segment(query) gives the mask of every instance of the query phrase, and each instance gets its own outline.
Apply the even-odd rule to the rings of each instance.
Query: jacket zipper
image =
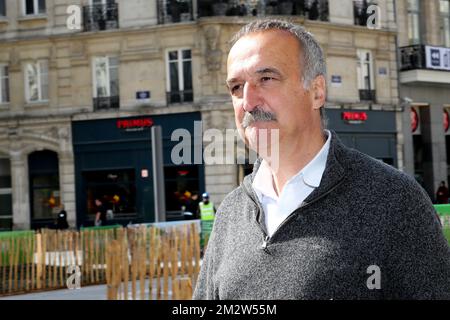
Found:
[[[258,220],[257,224],[263,233],[264,236],[263,241],[261,248],[265,251],[267,252],[268,250],[267,248],[270,243],[270,241],[280,228],[292,219],[292,218],[300,209],[310,205],[314,203],[330,193],[343,183],[344,179],[342,177],[341,181],[325,193],[316,198],[309,202],[307,202],[303,201],[299,208],[298,208],[291,213],[277,228],[274,232],[271,237],[267,235],[266,231],[262,228]],[[258,201],[256,201],[250,196],[253,202],[257,205],[258,209],[258,214],[260,214],[262,210],[261,206],[260,206]],[[251,195],[248,190],[246,186],[244,186],[247,192],[247,194]]]

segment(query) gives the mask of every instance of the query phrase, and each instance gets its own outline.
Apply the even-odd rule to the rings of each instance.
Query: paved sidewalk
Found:
[[[107,296],[107,289],[106,285],[96,285],[94,286],[88,286],[73,290],[66,289],[32,293],[17,295],[2,297],[0,297],[0,300],[106,300]],[[149,286],[149,280],[146,280],[145,287],[145,294],[147,300],[148,298]],[[138,301],[140,296],[140,282],[136,281],[137,292],[136,296]],[[169,279],[169,292],[168,290],[169,300],[172,296],[171,285],[171,279]],[[153,287],[153,296],[155,297],[156,280],[154,280]],[[129,284],[129,293],[131,290],[131,281]],[[129,298],[131,301],[131,294],[129,294]]]

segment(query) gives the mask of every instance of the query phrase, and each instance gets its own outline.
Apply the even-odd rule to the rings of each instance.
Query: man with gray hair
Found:
[[[421,187],[410,177],[397,170],[355,150],[345,147],[334,132],[325,128],[321,111],[326,101],[326,64],[322,49],[313,36],[302,27],[280,20],[257,20],[243,27],[234,37],[227,61],[227,84],[232,99],[237,127],[246,144],[260,154],[252,174],[245,177],[243,183],[225,198],[218,209],[215,222],[194,293],[195,299],[450,299],[450,249],[442,232],[440,222],[429,198]],[[267,143],[261,153],[261,131],[278,136],[278,141]]]

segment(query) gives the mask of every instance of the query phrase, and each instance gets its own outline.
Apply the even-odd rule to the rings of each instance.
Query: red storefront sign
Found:
[[[366,112],[352,112],[348,111],[346,112],[342,112],[342,119],[347,122],[351,124],[359,124],[365,122],[367,119],[368,121],[368,116]]]
[[[141,118],[137,119],[133,119],[117,120],[116,125],[118,129],[142,129],[147,128],[153,126],[154,122],[151,118]]]

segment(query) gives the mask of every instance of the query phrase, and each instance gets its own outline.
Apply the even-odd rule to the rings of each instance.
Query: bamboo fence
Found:
[[[200,240],[196,225],[190,224],[175,228],[163,229],[142,227],[125,229],[119,237],[108,245],[106,250],[107,270],[106,274],[107,282],[107,299],[136,300],[186,300],[191,299],[193,291],[200,269]]]
[[[199,237],[195,224],[191,224],[169,229],[162,229],[146,226],[123,228],[94,228],[77,231],[61,231],[44,229],[36,232],[29,232],[10,237],[4,236],[0,237],[0,296],[48,290],[67,289],[75,272],[79,277],[81,287],[98,284],[107,284],[107,297],[111,299],[167,299],[171,298],[182,299],[190,299],[192,292],[192,285],[199,273],[200,259]],[[172,289],[169,295],[169,281]]]

